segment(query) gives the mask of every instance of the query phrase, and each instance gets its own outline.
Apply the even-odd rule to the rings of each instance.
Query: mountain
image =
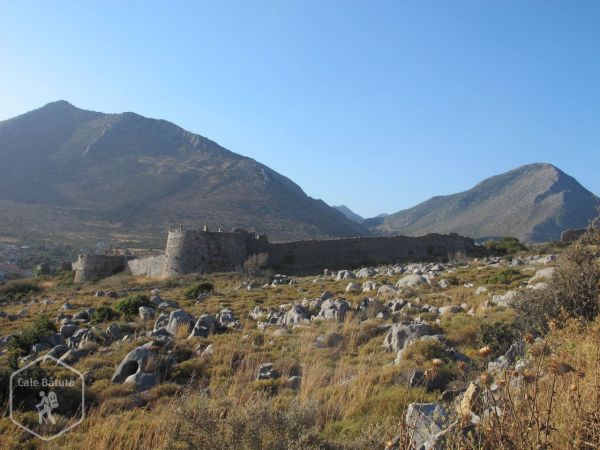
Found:
[[[434,197],[412,208],[381,218],[366,219],[363,224],[377,234],[394,234],[421,235],[430,232],[455,232],[481,240],[494,237],[513,236],[525,241],[540,242],[559,239],[562,230],[587,226],[588,220],[597,216],[596,208],[600,207],[600,199],[582,186],[573,178],[550,164],[537,163],[523,166],[503,174],[486,179],[467,191],[451,195]]]
[[[320,238],[365,235],[368,231],[322,201],[307,196],[298,185],[259,162],[232,152],[204,137],[189,132],[167,121],[146,118],[134,113],[107,114],[79,109],[65,101],[59,101],[0,123],[0,233],[55,232],[59,234],[100,234],[109,228],[113,236],[130,233],[164,236],[167,227],[180,224],[199,227],[207,223],[211,229],[241,227],[267,234],[274,241],[304,238]]]
[[[364,218],[352,211],[351,209],[344,205],[341,205],[337,206],[331,206],[342,213],[348,219],[354,222],[359,224],[363,222]]]

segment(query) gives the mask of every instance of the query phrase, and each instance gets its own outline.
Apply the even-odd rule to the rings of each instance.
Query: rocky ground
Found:
[[[509,411],[499,401],[503,374],[511,373],[510,385],[517,386],[535,364],[527,345],[545,345],[543,338],[528,337],[529,343],[513,329],[514,304],[529,292],[546,289],[555,275],[559,249],[551,248],[509,256],[436,263],[416,263],[323,272],[319,276],[301,277],[263,273],[252,277],[238,272],[158,281],[121,275],[94,283],[73,286],[70,274],[39,278],[16,294],[5,286],[0,315],[2,371],[6,374],[41,355],[51,355],[85,374],[89,415],[78,428],[51,442],[42,444],[11,424],[5,416],[0,424],[7,447],[80,448],[93,444],[96,448],[423,448],[450,448],[448,437],[457,428],[463,434]],[[45,364],[57,364],[48,357]]]

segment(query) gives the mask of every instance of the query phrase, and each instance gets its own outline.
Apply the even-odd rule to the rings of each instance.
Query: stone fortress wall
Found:
[[[107,277],[126,270],[128,262],[131,258],[130,256],[120,255],[83,254],[80,254],[76,262],[72,263],[72,268],[75,272],[74,282],[80,282],[89,281]]]
[[[134,275],[141,275],[153,277],[162,277],[165,258],[165,255],[160,255],[156,256],[152,256],[143,258],[133,259],[127,262],[127,269]]]
[[[395,236],[391,237],[364,237],[323,240],[310,240],[279,243],[270,243],[265,236],[238,229],[228,232],[216,232],[178,229],[169,231],[164,255],[143,258],[126,261],[123,256],[109,255],[81,255],[73,267],[76,272],[76,281],[86,281],[105,277],[126,269],[134,275],[168,278],[193,273],[207,273],[233,271],[241,267],[250,255],[267,254],[267,267],[280,272],[299,275],[319,272],[325,268],[340,269],[408,261],[435,261],[453,257],[459,254],[470,256],[480,255],[483,251],[472,239],[454,234],[430,234],[420,237]]]

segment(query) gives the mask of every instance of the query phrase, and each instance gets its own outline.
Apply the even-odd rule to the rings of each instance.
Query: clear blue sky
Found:
[[[134,111],[147,116],[167,119],[216,141],[235,152],[252,157],[296,181],[308,194],[332,204],[344,203],[363,216],[400,210],[434,195],[466,190],[483,178],[529,162],[544,161],[557,165],[595,193],[600,193],[600,1],[485,1],[481,0],[347,1],[314,0],[248,1],[0,1],[0,118],[10,117],[62,98],[80,107],[107,112]]]

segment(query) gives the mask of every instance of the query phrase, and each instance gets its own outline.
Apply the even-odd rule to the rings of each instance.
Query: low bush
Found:
[[[522,277],[521,272],[516,269],[508,268],[497,274],[490,277],[486,280],[486,284],[503,284],[507,285],[517,280]]]
[[[91,318],[94,323],[98,323],[107,322],[115,319],[119,317],[119,313],[108,306],[99,306],[93,313]]]
[[[23,329],[22,333],[12,337],[9,343],[9,356],[10,364],[13,369],[16,369],[18,357],[29,352],[32,345],[40,341],[43,337],[47,336],[51,333],[56,331],[56,327],[54,323],[49,320],[47,316],[43,315],[35,319],[34,323]]]
[[[522,299],[515,303],[516,315],[515,323],[521,330],[535,335],[546,334],[550,328],[550,323],[556,320],[569,317],[592,321],[600,312],[599,296],[600,292],[600,271],[594,251],[583,245],[573,245],[562,254],[555,274],[544,289],[531,290],[522,295]]]
[[[402,357],[407,360],[412,360],[418,362],[422,362],[434,359],[441,359],[445,357],[446,353],[446,346],[435,339],[425,339],[423,340],[419,340],[413,343],[408,347]]]
[[[139,314],[139,307],[144,306],[148,307],[152,305],[151,304],[148,297],[145,295],[136,294],[138,295],[132,295],[120,300],[115,303],[115,310],[122,314],[126,316],[133,316]]]
[[[214,287],[212,283],[208,282],[200,282],[192,284],[186,291],[185,294],[187,298],[192,300],[198,298],[202,294],[208,293],[213,291]]]
[[[57,285],[57,286],[64,287],[72,287],[74,284],[74,272],[70,271],[60,271],[59,273],[55,275],[54,279]]]
[[[268,449],[275,450],[327,448],[318,436],[315,408],[311,405],[301,405],[293,401],[276,406],[268,396],[258,395],[251,401],[240,404],[235,404],[225,401],[212,401],[202,394],[195,394],[181,399],[171,414],[168,426],[172,440],[170,448],[192,449],[203,448],[219,450],[240,449]]]
[[[36,293],[41,291],[40,286],[34,281],[27,279],[23,280],[11,280],[4,283],[0,285],[0,299],[5,300],[17,300],[22,298],[32,293]]]
[[[514,254],[520,251],[528,249],[516,238],[512,237],[503,237],[498,240],[489,240],[484,243],[484,247],[491,252],[497,255],[501,255]]]
[[[506,353],[516,338],[516,334],[514,326],[511,324],[500,322],[494,322],[492,323],[483,323],[479,325],[476,336],[476,340],[478,347],[484,347],[489,346],[492,350],[492,357],[494,358]]]

